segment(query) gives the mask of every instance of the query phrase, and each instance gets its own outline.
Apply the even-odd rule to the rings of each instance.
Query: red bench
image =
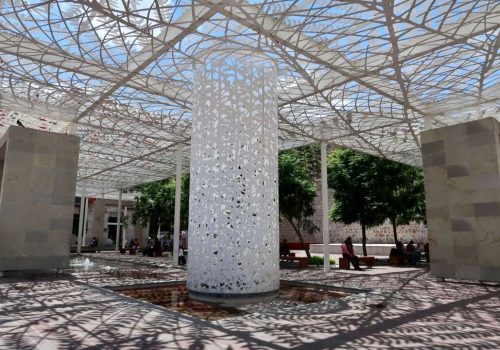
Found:
[[[368,257],[358,257],[360,263],[362,263],[371,269],[374,265],[375,263],[375,259],[376,258],[367,256]],[[339,269],[345,269],[349,270],[350,268],[350,262],[347,258],[340,257],[339,260]]]
[[[299,269],[308,267],[308,258],[306,257],[297,257],[293,255],[283,255],[281,256],[280,257],[280,261],[292,263],[297,262],[297,266],[289,266],[292,267],[298,267]]]
[[[309,250],[310,244],[311,243],[305,243],[303,244],[299,242],[293,242],[291,243],[287,243],[289,250]]]

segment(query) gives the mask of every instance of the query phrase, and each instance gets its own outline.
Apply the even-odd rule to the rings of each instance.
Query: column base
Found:
[[[189,290],[189,297],[195,300],[205,302],[215,303],[219,304],[223,306],[235,306],[247,304],[257,303],[264,302],[272,300],[277,297],[279,293],[279,289],[272,291],[259,293],[237,294],[225,294],[207,293]]]

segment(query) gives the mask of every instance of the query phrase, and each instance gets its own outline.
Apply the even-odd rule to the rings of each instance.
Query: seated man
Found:
[[[131,238],[129,242],[127,243],[129,250],[129,254],[132,255],[137,253],[138,247],[135,242],[136,242],[136,239]]]
[[[415,253],[416,251],[416,261],[419,262],[420,262],[422,253],[424,251],[424,247],[423,243],[419,242],[418,244],[417,242]]]
[[[343,258],[348,259],[353,266],[355,270],[362,270],[359,265],[359,258],[355,255],[353,250],[352,239],[351,237],[347,237],[347,239],[342,243],[341,248]]]
[[[410,264],[415,265],[417,261],[416,258],[416,248],[413,241],[412,240],[407,244],[406,248],[406,252],[405,252],[407,259]]]
[[[289,249],[287,239],[283,239],[282,243],[280,244],[279,253],[280,251],[280,256],[287,256],[291,255],[291,253]]]
[[[406,257],[404,246],[402,242],[401,241],[397,241],[396,246],[396,248],[392,248],[390,252],[390,256],[388,257],[392,258],[398,262],[394,264],[400,265],[404,265],[405,259],[405,255]]]

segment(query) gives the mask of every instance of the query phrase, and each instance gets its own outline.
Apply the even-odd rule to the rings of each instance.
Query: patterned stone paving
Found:
[[[443,282],[429,275],[426,269],[377,275],[343,274],[334,270],[325,274],[321,269],[281,270],[282,279],[366,290],[340,299],[285,308],[271,308],[246,315],[217,321],[205,321],[120,295],[101,287],[123,286],[141,283],[159,283],[185,279],[185,270],[172,268],[167,258],[151,258],[96,254],[87,256],[91,259],[100,258],[99,264],[110,268],[93,267],[87,271],[74,271],[60,275],[48,274],[40,276],[4,277],[0,279],[0,349],[256,349],[500,349],[500,286],[474,283]]]

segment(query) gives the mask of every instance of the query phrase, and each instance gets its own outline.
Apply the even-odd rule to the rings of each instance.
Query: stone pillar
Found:
[[[0,271],[14,270],[49,269],[68,267],[71,236],[73,221],[79,142],[78,137],[11,126],[0,140],[0,159],[4,162],[0,196]]]
[[[0,151],[0,197],[1,195],[2,184],[3,176],[4,160],[1,158],[5,156],[5,155],[2,156],[2,152],[5,153],[6,147],[3,147]]]
[[[421,134],[430,249],[431,265],[431,272],[438,277],[500,282],[500,144],[499,139],[500,125],[494,118],[486,118],[470,122],[426,131]]]
[[[278,223],[277,150],[277,105],[275,95],[277,77],[275,69],[269,64],[244,62],[228,59],[224,61],[213,61],[196,69],[194,82],[193,121],[191,155],[189,245],[187,286],[193,297],[200,299],[211,299],[220,297],[240,299],[262,298],[276,293],[279,288]]]

